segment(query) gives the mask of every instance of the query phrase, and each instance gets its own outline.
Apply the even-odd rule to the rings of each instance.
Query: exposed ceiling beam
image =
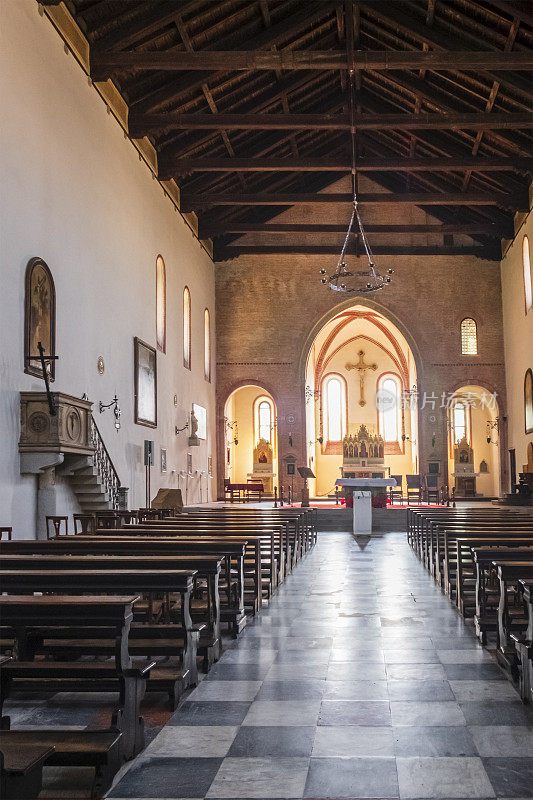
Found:
[[[200,223],[200,232],[201,238],[208,238],[233,233],[243,234],[248,233],[309,233],[318,234],[346,232],[346,224],[322,223],[246,223],[229,221],[224,223]],[[505,233],[500,226],[489,223],[461,223],[456,224],[407,224],[403,225],[387,224],[365,224],[365,232],[375,235],[387,234],[410,235],[442,235],[446,234],[461,235],[481,234],[497,238]],[[355,237],[357,232],[352,232]]]
[[[196,209],[214,206],[282,206],[302,204],[327,204],[338,203],[352,205],[353,197],[348,193],[276,193],[262,192],[252,193],[222,192],[207,194],[181,194],[180,203],[181,210],[187,213]],[[414,193],[365,193],[358,196],[359,204],[372,204],[387,205],[396,204],[419,205],[447,205],[474,206],[495,205],[503,208],[528,211],[526,191],[523,198],[511,194],[477,191],[465,193],[458,192]]]
[[[373,254],[377,256],[454,256],[473,255],[483,259],[498,261],[501,257],[501,248],[499,244],[479,246],[407,246],[377,245],[373,247]],[[338,255],[339,249],[338,245],[237,245],[215,246],[214,253],[214,261],[223,261],[233,259],[243,255]],[[365,256],[364,248],[349,244],[346,250],[347,255]]]
[[[353,64],[349,65],[346,53],[342,51],[258,51],[233,51],[163,52],[94,52],[90,54],[91,74],[94,80],[104,80],[119,71],[146,70],[167,71],[202,70],[226,71],[281,70],[331,70],[346,69],[352,66],[359,69],[389,70],[398,69],[461,70],[477,71],[485,69],[513,71],[533,69],[533,51],[506,52],[492,51],[459,51],[451,52],[427,51],[355,51],[353,57]]]
[[[225,157],[213,158],[160,158],[158,164],[159,178],[165,180],[175,176],[197,172],[308,172],[337,171],[346,172],[351,170],[351,161],[348,155],[343,157],[327,158],[302,157],[298,158],[229,158]],[[439,172],[460,171],[466,169],[485,172],[500,171],[514,171],[525,174],[533,172],[533,160],[526,158],[509,158],[505,157],[481,158],[472,156],[459,158],[387,158],[359,159],[356,164],[358,172],[390,171]]]
[[[172,112],[158,114],[131,114],[128,123],[129,132],[132,138],[141,138],[146,135],[173,130],[218,130],[223,129],[252,130],[351,130],[350,116],[346,114],[329,115],[317,114],[270,113],[266,114],[184,114]],[[448,130],[533,129],[533,115],[526,112],[520,113],[496,113],[481,112],[457,114],[355,114],[355,127],[361,130],[410,129],[415,130]]]

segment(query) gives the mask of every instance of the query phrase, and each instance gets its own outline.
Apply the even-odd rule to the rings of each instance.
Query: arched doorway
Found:
[[[345,447],[350,438],[359,435],[363,424],[369,434],[384,441],[383,461],[387,474],[398,475],[416,474],[419,470],[418,437],[417,369],[414,356],[406,337],[394,323],[376,309],[361,305],[354,305],[343,309],[325,323],[315,335],[308,352],[305,375],[306,434],[307,461],[317,478],[309,482],[311,494],[317,497],[327,496],[334,491],[335,480],[340,477],[346,452]]]
[[[277,484],[278,447],[277,442],[277,415],[276,404],[271,394],[261,386],[254,384],[240,386],[229,395],[224,408],[224,477],[232,483],[246,483],[251,480],[260,480],[263,484],[267,495],[273,494],[274,488]]]
[[[498,497],[500,492],[500,440],[499,407],[494,394],[479,385],[465,385],[456,389],[448,403],[447,425],[448,441],[448,470],[450,486],[455,486],[457,497],[473,496]]]

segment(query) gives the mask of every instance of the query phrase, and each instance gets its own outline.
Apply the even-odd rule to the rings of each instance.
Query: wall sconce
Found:
[[[189,421],[187,421],[185,425],[179,429],[178,426],[175,426],[175,435],[178,435],[179,433],[184,431],[188,429],[189,427]]]
[[[290,432],[288,436],[288,438],[289,446],[292,447],[293,445],[293,441],[292,432]]]
[[[487,420],[486,431],[486,440],[488,444],[492,443],[497,444],[499,436],[499,427],[500,421],[498,417],[495,421]],[[496,435],[496,439],[493,438],[493,431]]]
[[[320,436],[315,440],[310,440],[307,444],[311,447],[318,443],[321,445],[322,445],[324,440],[323,437],[324,436]]]
[[[113,411],[115,418],[115,422],[114,424],[117,432],[117,434],[121,426],[120,421],[121,412],[116,394],[113,399],[110,403],[104,404],[101,400],[99,403],[99,412],[103,413],[104,410],[108,408],[113,407]]]
[[[305,387],[305,398],[306,404],[310,402],[313,399],[317,399],[318,395],[318,391],[317,393],[311,386],[307,385]]]
[[[401,439],[402,437],[402,442],[409,441],[410,439],[410,437],[405,434],[402,434]]]

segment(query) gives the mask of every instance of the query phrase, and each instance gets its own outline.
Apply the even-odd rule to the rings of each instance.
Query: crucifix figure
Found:
[[[362,407],[366,405],[366,401],[364,397],[364,391],[365,371],[369,369],[374,371],[377,370],[377,363],[369,364],[365,363],[364,358],[364,350],[358,351],[359,361],[353,364],[347,363],[346,368],[348,371],[353,369],[358,370],[360,382],[360,396],[359,405]]]

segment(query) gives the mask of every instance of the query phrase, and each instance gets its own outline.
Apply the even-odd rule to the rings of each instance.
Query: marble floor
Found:
[[[410,551],[403,534],[393,533],[358,544],[349,534],[320,534],[317,546],[298,566],[269,605],[228,650],[200,685],[190,694],[142,754],[107,795],[114,799],[244,798],[533,798],[533,711],[525,707],[489,653],[478,645],[469,625],[465,625]]]

